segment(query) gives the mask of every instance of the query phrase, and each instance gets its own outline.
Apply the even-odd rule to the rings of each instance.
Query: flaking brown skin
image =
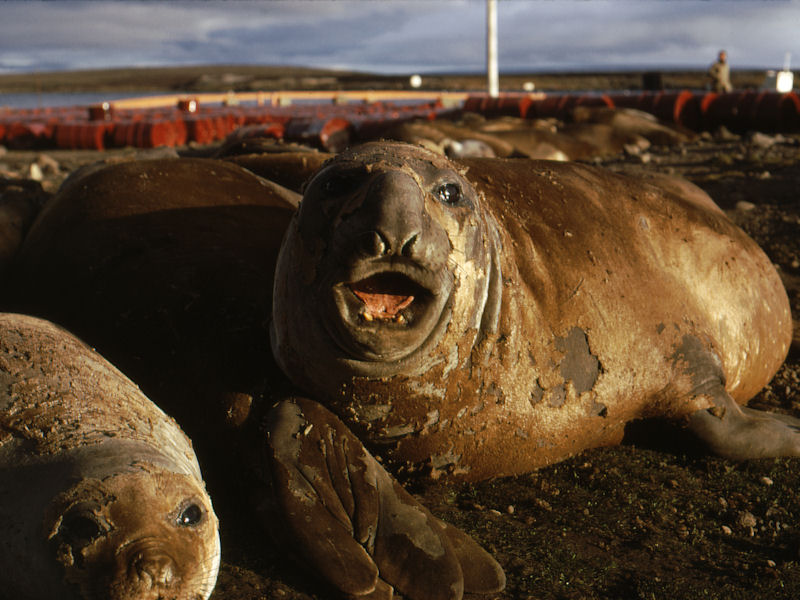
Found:
[[[189,441],[175,423],[146,398],[130,380],[68,332],[42,319],[0,312],[0,538],[0,589],[3,597],[36,600],[68,598],[127,600],[157,599],[196,600],[208,598],[215,584],[220,557],[217,521]]]

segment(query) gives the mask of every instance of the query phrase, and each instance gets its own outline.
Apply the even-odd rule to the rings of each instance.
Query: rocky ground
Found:
[[[431,483],[412,490],[434,513],[470,533],[495,555],[507,572],[508,587],[497,599],[577,600],[582,599],[785,599],[800,598],[800,476],[797,459],[761,460],[741,463],[705,456],[675,429],[659,426],[631,426],[627,442],[620,447],[594,450],[532,474],[471,485]],[[652,147],[642,154],[621,154],[595,162],[618,171],[655,170],[683,175],[710,193],[731,218],[759,242],[784,276],[796,321],[800,313],[800,135],[735,135],[719,132],[676,147]],[[270,548],[246,510],[221,505],[224,562],[214,599],[282,598],[296,600],[328,597],[303,569],[287,564],[283,550]],[[0,176],[42,183],[44,200],[71,170],[102,155],[92,151],[0,152]],[[800,415],[800,345],[796,337],[788,359],[771,384],[751,402],[755,407]],[[115,150],[116,154],[134,153],[130,150]]]

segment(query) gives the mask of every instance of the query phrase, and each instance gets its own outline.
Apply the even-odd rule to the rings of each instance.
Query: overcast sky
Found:
[[[483,71],[485,67],[486,0],[372,0],[86,1],[11,1],[0,1],[0,72],[192,64],[242,64],[293,65],[351,69],[385,73],[406,73],[440,71]],[[781,68],[787,52],[793,52],[794,62],[800,65],[800,1],[782,0],[498,0],[499,55],[501,72],[618,68],[707,67],[721,47],[727,49],[733,67]]]

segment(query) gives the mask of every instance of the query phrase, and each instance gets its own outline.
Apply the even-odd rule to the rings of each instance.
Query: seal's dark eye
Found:
[[[323,182],[322,186],[325,193],[332,196],[340,196],[349,192],[357,185],[357,177],[351,173],[336,173]]]
[[[446,183],[437,188],[436,193],[437,198],[444,204],[455,205],[461,201],[462,197],[461,189],[457,184],[451,183]]]
[[[59,534],[61,538],[72,546],[77,547],[82,547],[87,545],[95,539],[104,534],[106,530],[93,513],[82,512],[65,515],[59,528]]]
[[[200,523],[203,517],[203,511],[201,507],[193,503],[183,509],[180,513],[177,519],[177,525],[184,527],[191,527]]]

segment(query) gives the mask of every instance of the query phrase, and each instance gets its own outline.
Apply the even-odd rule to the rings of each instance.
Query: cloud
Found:
[[[0,2],[0,70],[29,70],[210,63],[287,64],[384,72],[479,71],[485,67],[485,0],[460,0],[216,1],[63,1],[55,2]],[[547,70],[614,67],[706,66],[720,48],[726,47],[734,66],[780,66],[787,50],[800,55],[796,33],[800,23],[800,4],[796,1],[638,0],[498,0],[499,53],[501,70]]]

